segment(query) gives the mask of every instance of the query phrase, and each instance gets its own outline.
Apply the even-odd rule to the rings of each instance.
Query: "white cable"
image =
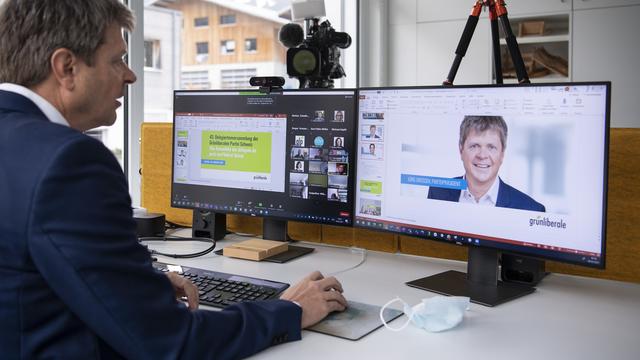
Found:
[[[326,276],[335,276],[341,273],[343,273],[357,268],[363,264],[366,261],[367,253],[366,249],[356,248],[351,248],[351,251],[360,251],[362,256],[359,262],[355,265],[341,270],[326,274],[328,275]]]

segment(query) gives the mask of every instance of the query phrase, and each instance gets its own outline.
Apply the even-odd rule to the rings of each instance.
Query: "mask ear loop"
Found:
[[[393,331],[397,332],[403,330],[411,321],[413,317],[413,311],[409,314],[404,313],[408,316],[408,319],[403,325],[398,328],[393,328],[390,326],[388,324],[385,320],[383,316],[383,313],[386,308],[393,303],[397,301],[398,301],[404,304],[404,309],[410,308],[408,304],[400,298],[396,297],[388,302],[384,305],[382,307],[379,313],[379,315],[380,319],[385,327],[390,330]]]

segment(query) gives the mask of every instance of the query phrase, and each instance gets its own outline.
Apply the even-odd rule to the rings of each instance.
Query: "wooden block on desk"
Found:
[[[226,256],[258,261],[262,260],[270,256],[284,252],[288,250],[288,244],[285,242],[257,239],[252,239],[228,246],[223,249],[223,255]]]

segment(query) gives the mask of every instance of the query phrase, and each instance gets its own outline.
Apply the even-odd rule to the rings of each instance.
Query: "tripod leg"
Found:
[[[452,85],[463,57],[465,56],[477,24],[482,7],[483,6],[482,1],[477,1],[468,19],[461,37],[455,52],[456,55],[448,75],[446,79],[443,83],[443,85]]]
[[[502,70],[501,55],[499,39],[499,34],[498,23],[497,19],[492,17],[490,22],[491,26],[492,46],[493,50],[494,64],[494,69],[496,81],[496,84],[503,84],[503,75]]]
[[[516,39],[511,28],[506,7],[504,0],[491,0],[495,13],[500,21],[505,35],[505,39],[515,68],[519,83],[530,83],[529,78]]]
[[[519,83],[530,83],[529,79],[519,47],[516,40],[515,36],[512,31],[508,18],[506,14],[499,17],[501,21],[502,26],[505,33],[505,38],[512,60],[514,64]]]

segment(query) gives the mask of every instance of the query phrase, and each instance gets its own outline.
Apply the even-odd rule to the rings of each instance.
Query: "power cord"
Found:
[[[211,252],[216,248],[216,242],[213,238],[197,237],[141,237],[138,238],[139,242],[154,241],[195,241],[211,243],[212,245],[208,248],[202,251],[194,253],[186,254],[170,254],[147,248],[151,255],[160,255],[175,258],[193,258],[202,256],[207,254]]]
[[[335,276],[342,273],[355,269],[362,265],[366,261],[367,255],[367,251],[366,249],[351,247],[350,249],[352,253],[360,253],[361,257],[360,261],[356,264],[347,268],[329,273],[327,273],[327,276]]]

